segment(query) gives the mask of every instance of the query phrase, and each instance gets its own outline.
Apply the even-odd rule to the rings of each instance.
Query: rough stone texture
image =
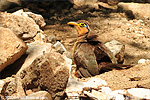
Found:
[[[91,89],[98,89],[102,86],[106,86],[107,84],[104,79],[103,81],[101,78],[94,77],[88,78],[84,80],[80,80],[80,81],[74,78],[70,77],[69,76],[68,85],[67,83],[66,93],[68,97],[68,99],[71,99],[78,98],[84,95],[83,92],[84,91],[86,91],[87,89],[87,91]]]
[[[40,26],[40,28],[44,27],[46,24],[43,17],[41,15],[35,14],[31,12],[26,12],[28,16],[32,18],[36,23],[36,24]]]
[[[10,29],[4,28],[1,27],[0,30],[0,71],[2,71],[6,66],[11,64],[19,58],[26,52],[27,48],[26,44],[13,33]]]
[[[18,15],[14,14],[6,13],[1,12],[0,15],[0,23],[1,21],[0,25],[1,27],[5,27],[10,29],[18,36],[23,39],[27,39],[32,38],[38,33],[42,32],[39,27],[32,18],[26,17],[22,15]]]
[[[34,42],[46,43],[46,39],[47,40],[45,35],[41,33],[39,33],[33,38]]]
[[[141,64],[136,65],[129,69],[121,70],[115,70],[107,72],[106,72],[103,74],[96,76],[101,78],[103,79],[108,83],[108,87],[109,87],[113,90],[121,89],[125,89],[134,88],[141,87],[150,89],[150,78],[149,80],[150,72],[150,62],[145,62],[147,63]]]
[[[43,55],[38,57],[34,60],[30,66],[25,69],[21,71],[20,76],[23,82],[23,85],[25,89],[32,89],[33,91],[40,90],[45,90],[49,92],[52,96],[53,99],[60,99],[63,94],[64,94],[64,90],[66,87],[69,75],[69,74],[71,67],[71,61],[67,58],[64,55],[64,58],[61,54],[54,52],[49,52],[51,53],[46,53]]]
[[[24,90],[22,86],[22,83],[20,77],[14,76],[10,81],[6,82],[4,86],[3,85],[2,93],[5,97],[9,97],[6,99],[10,99],[9,96],[14,98],[18,98],[24,96],[25,96],[25,94]]]
[[[88,7],[98,9],[99,8],[97,2],[99,1],[97,0],[69,0],[70,2],[78,6],[90,6]]]
[[[131,3],[120,3],[119,2],[118,7],[122,8],[125,12],[127,16],[131,17],[135,18],[134,17],[138,19],[145,19],[150,18],[150,12],[149,14],[150,11],[149,6],[150,8],[150,4],[145,4]]]
[[[44,27],[46,24],[43,17],[41,15],[30,12],[24,12],[22,8],[21,10],[19,10],[13,13],[14,14],[18,15],[22,15],[26,17],[29,17],[33,19],[37,25],[39,25],[40,28]]]
[[[128,89],[127,92],[131,95],[136,99],[136,98],[139,99],[150,99],[150,89],[138,88],[130,88],[132,89]]]
[[[0,80],[0,94],[1,92],[3,87],[5,83],[5,81],[4,80]]]
[[[115,91],[110,91],[112,90],[108,87],[100,87],[102,88],[98,91],[96,90],[92,90],[91,93],[90,93],[86,91],[84,93],[88,95],[91,99],[98,100],[124,100],[125,99],[123,95],[121,95],[123,94]]]
[[[35,93],[30,89],[28,90],[26,90],[26,95],[29,95]]]
[[[113,54],[114,56],[115,58],[116,56],[117,62],[123,62],[124,60],[125,46],[126,45],[124,45],[118,41],[116,40],[112,40],[109,42],[105,43],[105,44]]]
[[[106,3],[100,2],[99,1],[98,5],[105,8],[110,9],[115,9],[113,10],[117,9],[117,6],[111,6]]]
[[[22,66],[21,65],[21,69],[16,73],[19,74],[20,74],[21,71],[26,68],[30,66],[35,59],[39,56],[44,55],[44,53],[47,53],[51,51],[51,44],[49,43],[43,43],[36,41],[37,42],[27,43],[28,48],[26,52],[27,57],[24,62]]]
[[[26,100],[30,99],[31,100],[53,100],[50,94],[46,91],[39,91],[37,92],[24,97],[22,97],[16,100],[24,100],[22,99]]]
[[[99,0],[68,0],[71,2],[77,5],[83,5],[91,3],[95,3]]]
[[[47,42],[50,43],[54,43],[52,44],[56,43],[56,37],[54,35],[50,35],[49,37],[48,35]]]
[[[61,42],[57,41],[53,46],[57,52],[61,53],[62,54],[67,51],[66,49]]]

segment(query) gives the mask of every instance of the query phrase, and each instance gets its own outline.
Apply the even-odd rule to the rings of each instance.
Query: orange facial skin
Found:
[[[78,33],[78,37],[82,36],[88,32],[89,30],[88,31],[87,27],[84,27],[80,26],[80,23],[74,22],[69,22],[66,24],[71,25],[73,25],[76,29]]]

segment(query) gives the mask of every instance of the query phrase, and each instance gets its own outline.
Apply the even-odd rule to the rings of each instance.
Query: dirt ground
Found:
[[[123,13],[110,12],[106,10],[107,11],[101,10],[103,11],[97,11],[80,14],[73,13],[67,16],[59,18],[61,19],[54,22],[58,22],[54,24],[49,24],[45,27],[44,31],[47,36],[51,35],[52,34],[56,36],[57,40],[61,41],[64,45],[68,51],[72,52],[73,50],[73,45],[77,38],[77,33],[75,29],[67,25],[68,20],[69,21],[74,21],[81,20],[81,19],[89,21],[92,29],[93,30],[98,34],[102,42],[104,42],[104,43],[113,39],[115,39],[119,41],[124,44],[125,44],[125,57],[124,64],[137,64],[139,59],[149,59],[150,57],[150,51],[149,53],[150,47],[150,35],[149,37],[150,29],[150,20],[132,19],[127,18],[125,14]],[[125,89],[137,87],[141,87],[150,88],[150,80],[147,78],[150,77],[149,70],[150,72],[149,64],[146,64],[144,68],[143,65],[134,66],[133,68],[126,70],[116,71],[116,70],[104,73],[98,76],[107,81],[109,88],[110,86],[113,90],[120,89]],[[130,80],[134,77],[141,77],[139,78],[143,80],[132,81]],[[51,20],[46,20],[48,24],[49,23],[55,23]]]

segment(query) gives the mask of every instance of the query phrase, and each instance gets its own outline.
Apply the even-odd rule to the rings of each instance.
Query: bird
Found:
[[[100,74],[101,69],[102,70],[107,71],[114,69],[124,69],[132,67],[130,66],[132,65],[128,65],[118,64],[118,63],[116,59],[113,55],[111,51],[101,42],[96,33],[97,32],[92,31],[91,27],[89,22],[85,20],[79,20],[77,21],[71,21],[67,23],[68,25],[72,26],[77,30],[78,36],[77,40],[74,44],[73,51],[73,58],[74,62],[76,65],[76,73],[77,77],[83,78],[84,77],[86,78],[94,76]]]

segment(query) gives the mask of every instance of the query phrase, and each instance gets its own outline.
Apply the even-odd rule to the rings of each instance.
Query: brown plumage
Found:
[[[89,22],[88,22],[84,20],[80,20],[76,22],[68,22],[69,25],[73,25],[76,29],[78,33],[78,38],[75,44],[74,45],[74,50],[73,55],[74,61],[77,66],[77,72],[80,77],[90,77],[96,75],[98,75],[101,70],[106,70],[106,71],[114,69],[122,69],[131,67],[130,65],[126,65],[118,64],[117,63],[116,59],[107,47],[100,41],[99,42],[98,36],[91,31]]]

